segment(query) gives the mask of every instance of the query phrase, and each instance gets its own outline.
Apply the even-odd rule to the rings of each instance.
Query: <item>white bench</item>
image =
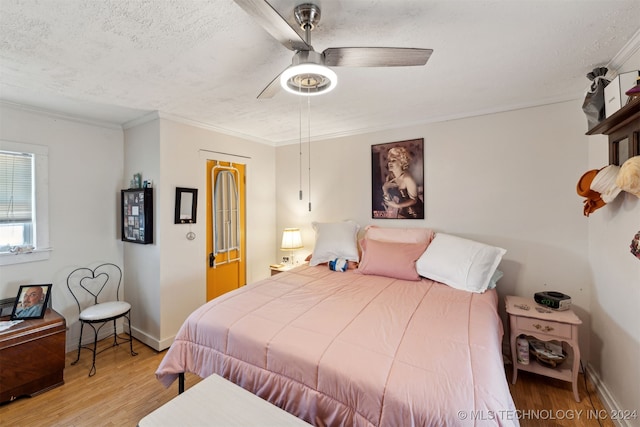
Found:
[[[140,420],[137,427],[176,426],[270,426],[311,426],[304,421],[215,374],[195,385]]]

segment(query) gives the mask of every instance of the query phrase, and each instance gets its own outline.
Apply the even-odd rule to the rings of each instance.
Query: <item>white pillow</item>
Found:
[[[487,289],[493,289],[497,287],[497,282],[502,278],[504,274],[501,270],[497,269],[496,269],[491,278],[488,285]]]
[[[359,262],[359,257],[357,243],[357,234],[360,226],[352,220],[347,221],[334,223],[323,223],[313,222],[312,225],[316,233],[316,240],[312,256],[309,262],[310,267],[338,258],[342,258],[350,261]]]
[[[416,269],[419,275],[435,281],[441,282],[454,288],[482,294],[487,288],[492,277],[506,250],[455,236],[442,233],[436,233],[435,237],[416,264]]]

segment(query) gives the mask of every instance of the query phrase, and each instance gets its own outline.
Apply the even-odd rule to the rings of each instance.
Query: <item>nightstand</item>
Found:
[[[296,265],[284,264],[274,264],[270,265],[271,275],[272,276],[273,276],[282,272],[285,272],[290,270],[296,267]]]
[[[518,370],[531,372],[566,381],[571,382],[575,401],[580,402],[577,383],[580,360],[580,352],[578,340],[578,327],[582,322],[572,310],[558,311],[547,309],[542,313],[535,308],[543,308],[532,299],[514,296],[506,296],[505,302],[510,324],[510,343],[513,366],[513,373],[512,384],[516,383]],[[557,340],[561,342],[563,348],[568,354],[567,360],[557,367],[553,368],[542,365],[532,356],[528,365],[517,362],[516,339],[521,334],[532,336],[543,341]]]

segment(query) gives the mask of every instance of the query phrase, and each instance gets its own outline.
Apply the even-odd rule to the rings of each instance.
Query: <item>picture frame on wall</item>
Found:
[[[13,309],[10,318],[12,320],[16,320],[39,319],[43,318],[48,307],[51,293],[52,284],[32,284],[28,285],[21,285],[14,303]]]
[[[424,219],[424,138],[372,145],[371,149],[372,193],[372,219]]]
[[[122,230],[121,237],[122,241],[143,244],[149,244],[153,243],[153,188],[137,188],[133,189],[121,190],[121,218]]]
[[[196,223],[198,189],[193,188],[177,187],[176,190],[174,224],[192,224]]]

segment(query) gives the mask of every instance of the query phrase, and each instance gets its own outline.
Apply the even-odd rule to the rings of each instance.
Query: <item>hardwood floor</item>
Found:
[[[138,352],[138,356],[131,356],[126,345],[107,349],[97,356],[96,365],[97,373],[92,377],[87,377],[91,363],[91,352],[83,350],[79,363],[74,366],[69,365],[76,357],[76,351],[66,354],[65,385],[30,398],[21,398],[0,407],[0,426],[14,427],[29,426],[58,426],[73,427],[96,426],[135,426],[140,419],[177,395],[177,382],[166,390],[156,379],[154,373],[165,352],[158,352],[143,344],[134,340],[134,350]],[[186,389],[200,381],[197,376],[186,374]],[[106,340],[100,343],[107,347],[111,344],[111,340]]]
[[[177,395],[177,382],[166,390],[155,378],[154,373],[165,352],[158,352],[137,341],[133,345],[139,356],[131,357],[125,346],[107,349],[97,357],[97,375],[88,378],[91,356],[88,351],[83,351],[81,360],[76,366],[70,366],[71,361],[75,360],[76,352],[66,354],[65,385],[31,398],[22,398],[10,403],[0,406],[0,426],[14,427],[29,426],[63,426],[67,427],[102,426],[135,426],[140,419]],[[582,375],[580,375],[580,404],[574,401],[570,384],[520,371],[516,385],[509,385],[521,417],[521,426],[600,426],[593,416],[595,412],[587,395]],[[588,383],[588,389],[596,411],[603,410],[603,406],[598,399],[592,384]],[[186,389],[201,381],[196,375],[186,374]],[[607,427],[613,426],[610,420],[603,420],[601,425]],[[507,365],[507,376],[510,381],[511,366]]]
[[[516,385],[511,384],[512,364],[505,365],[510,389],[519,415],[520,425],[524,427],[533,426],[555,427],[560,426],[592,426],[613,427],[614,425],[597,395],[594,385],[588,380],[586,389],[584,375],[579,373],[579,394],[581,399],[579,403],[574,400],[571,383],[519,370]]]

